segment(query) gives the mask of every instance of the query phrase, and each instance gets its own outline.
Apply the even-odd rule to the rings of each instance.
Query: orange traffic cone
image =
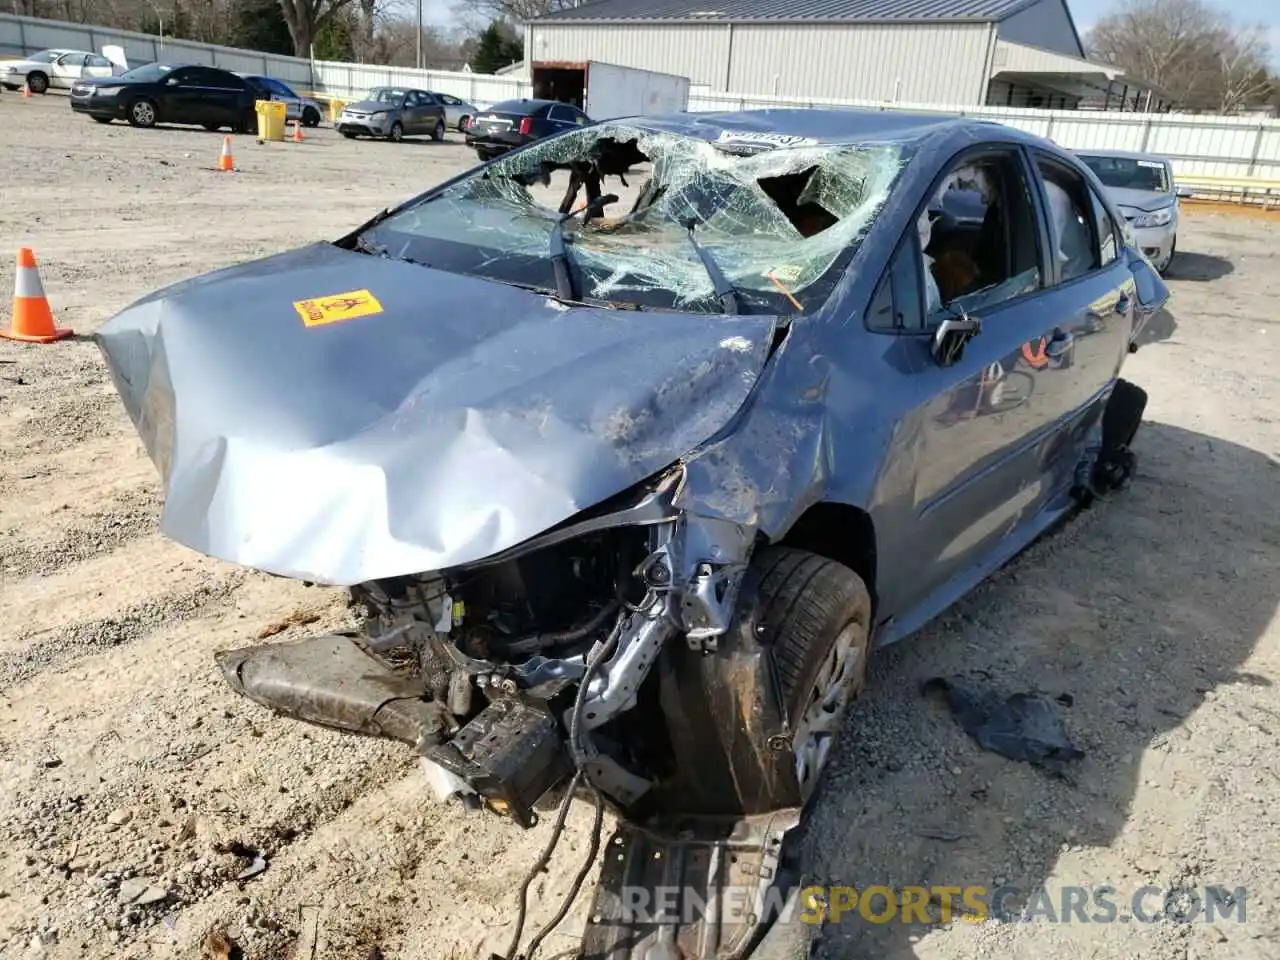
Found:
[[[227,135],[224,138],[219,165],[219,170],[227,172],[232,172],[234,168],[231,146],[231,136]]]
[[[293,141],[298,143],[303,142],[302,130],[300,121],[295,121],[294,126],[294,130]]]
[[[60,329],[56,327],[48,301],[45,295],[33,251],[29,248],[23,247],[18,250],[11,328],[8,332],[0,331],[0,337],[32,343],[49,343],[72,335],[72,329]]]
[[[24,80],[21,94],[23,98],[30,98],[32,95],[28,82]]]

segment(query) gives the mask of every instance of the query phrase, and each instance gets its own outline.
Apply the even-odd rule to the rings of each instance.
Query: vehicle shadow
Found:
[[[1162,308],[1144,324],[1135,341],[1139,348],[1162,341],[1170,339],[1176,331],[1178,326],[1176,318],[1166,308]]]
[[[1235,265],[1226,258],[1202,253],[1178,251],[1166,269],[1165,276],[1172,280],[1201,281],[1215,281],[1235,271]]]
[[[1040,542],[916,637],[876,655],[867,693],[854,707],[811,814],[795,840],[806,883],[870,887],[941,886],[1061,890],[1062,884],[1112,885],[1121,915],[1146,883],[1173,887],[1178,868],[1165,856],[1154,859],[1161,869],[1131,867],[1120,876],[1080,876],[1079,858],[1050,884],[1063,849],[1107,847],[1120,836],[1139,785],[1139,762],[1147,749],[1175,749],[1192,739],[1186,724],[1217,687],[1270,682],[1240,670],[1278,609],[1273,574],[1280,566],[1280,522],[1273,510],[1276,466],[1255,450],[1170,425],[1147,422],[1138,435],[1139,470],[1129,489],[1091,508]],[[1037,691],[1072,703],[1055,705],[1072,740],[1086,753],[1064,780],[979,749],[944,710],[919,694],[922,681],[937,676],[961,676],[1003,694]],[[816,957],[908,960],[931,926],[892,915],[888,922],[870,922],[855,909],[823,930]],[[1153,854],[1165,849],[1161,838],[1125,837],[1124,849],[1145,843]],[[1205,877],[1201,882],[1236,887],[1235,877]],[[887,900],[873,900],[872,918],[885,916]],[[1003,903],[1015,916],[1021,902],[1016,894]],[[1159,910],[1159,898],[1142,906]],[[1051,901],[1060,912],[1060,891]]]

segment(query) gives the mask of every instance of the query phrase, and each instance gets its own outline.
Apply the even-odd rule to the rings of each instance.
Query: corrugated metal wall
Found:
[[[574,26],[562,25],[542,25],[534,23],[528,29],[529,41],[525,57],[530,60],[592,60],[686,76],[694,83],[709,85],[712,89],[727,90],[730,46],[729,25],[711,24],[704,25],[656,24]]]
[[[985,24],[916,25],[776,25],[534,24],[528,30],[530,60],[597,60],[689,76],[691,81],[718,90],[754,89],[799,96],[893,98],[921,101],[962,97],[976,104],[984,101],[992,27]]]
[[[848,97],[918,101],[949,100],[979,104],[985,100],[988,47],[993,27],[985,24],[953,25],[873,25],[842,27],[799,25],[739,25],[734,27],[728,90],[762,90],[799,96]]]

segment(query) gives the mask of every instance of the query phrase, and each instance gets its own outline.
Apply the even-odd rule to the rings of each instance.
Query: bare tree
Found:
[[[1266,77],[1267,48],[1262,28],[1235,29],[1229,15],[1203,0],[1120,0],[1119,5],[1096,25],[1085,40],[1091,57],[1124,69],[1129,77],[1159,88],[1181,108],[1191,110],[1235,110],[1265,95],[1267,88],[1258,89],[1256,75],[1260,69]]]
[[[353,0],[279,0],[284,17],[294,43],[296,56],[308,58],[314,35],[339,13],[351,4]]]
[[[1219,110],[1223,113],[1233,113],[1244,107],[1264,102],[1272,90],[1272,79],[1267,69],[1270,53],[1266,26],[1255,25],[1222,38],[1219,50],[1221,92]]]
[[[581,0],[466,0],[465,7],[482,21],[503,20],[519,25],[529,20],[548,14],[580,5]]]

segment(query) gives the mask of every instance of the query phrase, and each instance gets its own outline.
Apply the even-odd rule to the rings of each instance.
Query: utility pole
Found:
[[[424,65],[423,60],[423,0],[417,0],[416,7],[416,21],[417,25],[416,38],[416,58],[415,62],[418,69],[423,69]]]

